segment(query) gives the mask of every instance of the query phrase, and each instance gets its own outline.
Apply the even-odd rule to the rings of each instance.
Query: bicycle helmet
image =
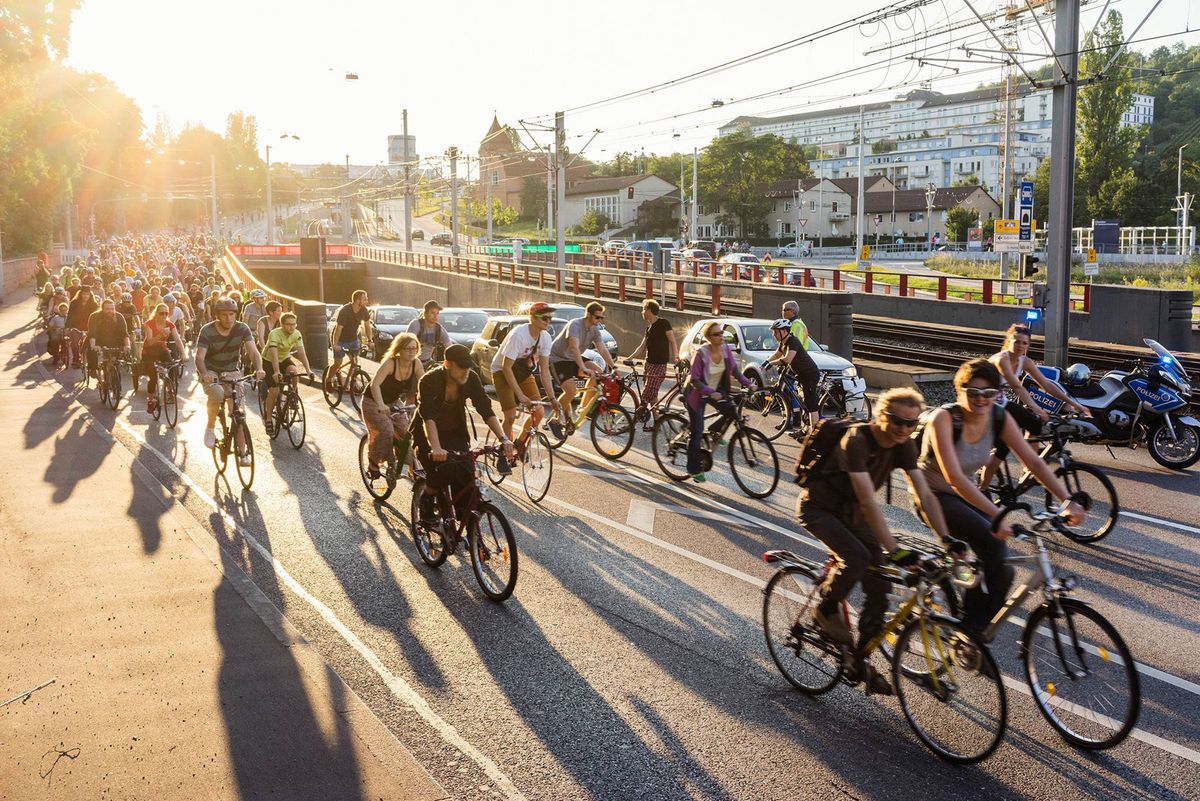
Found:
[[[1080,363],[1074,363],[1067,368],[1063,375],[1063,383],[1072,386],[1081,386],[1087,384],[1091,376],[1090,369],[1087,365]]]
[[[771,330],[790,330],[791,325],[791,321],[781,318],[771,324]]]
[[[264,290],[258,289],[254,289],[250,294],[251,297],[255,299],[265,299],[267,296]]]
[[[131,293],[125,292],[120,295],[120,301],[128,303],[132,301],[132,297]]]
[[[214,305],[214,310],[216,313],[227,312],[237,312],[238,310],[237,303],[231,299],[225,298],[217,301]]]

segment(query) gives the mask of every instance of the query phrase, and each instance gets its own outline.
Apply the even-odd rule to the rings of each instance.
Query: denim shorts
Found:
[[[336,343],[333,348],[333,353],[336,357],[340,357],[350,353],[358,353],[360,349],[360,343],[356,340],[342,342]]]

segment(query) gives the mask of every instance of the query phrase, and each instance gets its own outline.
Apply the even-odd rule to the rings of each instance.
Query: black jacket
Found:
[[[428,450],[429,446],[423,426],[425,420],[438,420],[445,403],[446,384],[449,379],[446,369],[440,365],[425,372],[418,384],[417,412],[413,424],[414,442],[419,449]],[[465,404],[468,398],[485,421],[495,417],[491,401],[485,391],[479,375],[475,370],[471,370],[465,384],[460,387],[460,395],[457,404],[461,418],[461,426],[465,431],[467,427]]]

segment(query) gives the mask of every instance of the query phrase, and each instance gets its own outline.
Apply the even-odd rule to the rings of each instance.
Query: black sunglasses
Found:
[[[910,428],[915,428],[920,422],[919,418],[907,418],[893,413],[887,412],[886,416],[890,423],[898,426]]]

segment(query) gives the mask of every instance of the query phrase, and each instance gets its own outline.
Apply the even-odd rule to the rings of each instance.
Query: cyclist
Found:
[[[266,314],[267,293],[260,289],[255,289],[249,293],[250,301],[243,306],[241,313],[241,320],[253,331],[258,332],[257,322],[260,318]],[[265,346],[265,340],[261,339],[256,341],[260,348]]]
[[[723,414],[733,413],[733,405],[730,399],[731,379],[735,377],[743,387],[750,388],[753,383],[742,374],[729,345],[725,343],[721,323],[711,322],[705,327],[704,336],[707,344],[698,348],[692,360],[685,400],[689,415],[690,429],[687,464],[687,471],[698,484],[706,481],[705,473],[701,471],[701,454],[705,429],[705,405],[712,404]]]
[[[47,321],[47,332],[48,338],[47,351],[54,360],[58,359],[64,343],[68,305],[60,302],[55,308],[50,310]]]
[[[779,363],[784,371],[785,381],[791,386],[793,398],[797,395],[795,389],[797,382],[803,393],[803,405],[809,418],[809,427],[815,426],[820,417],[817,386],[820,378],[819,369],[800,339],[793,332],[793,323],[784,317],[775,321],[771,326],[772,335],[777,343],[777,350],[764,361],[766,365]]]
[[[397,434],[402,434],[409,429],[408,415],[402,413],[392,417],[390,406],[402,399],[408,405],[416,402],[418,384],[424,372],[419,356],[421,345],[416,335],[406,332],[395,337],[390,344],[362,402],[361,413],[368,430],[369,474],[372,479],[379,477],[378,465],[391,455],[392,444]]]
[[[258,319],[255,325],[256,342],[262,343],[262,347],[265,349],[270,332],[279,326],[283,312],[282,304],[277,301],[268,301],[265,307],[266,313]]]
[[[152,317],[145,324],[143,328],[144,336],[142,349],[140,371],[148,377],[146,411],[153,415],[157,402],[156,392],[158,379],[154,363],[168,361],[175,357],[181,357],[183,353],[183,343],[177,327],[170,319],[167,303],[160,303],[156,308]],[[174,353],[170,348],[170,344],[174,344]]]
[[[990,523],[1001,511],[981,490],[974,477],[989,460],[993,447],[1005,443],[1052,496],[1069,505],[1069,523],[1076,526],[1083,521],[1086,512],[1054,474],[1052,467],[1035,453],[1012,417],[993,405],[1000,393],[1001,376],[995,365],[984,359],[973,359],[961,365],[954,377],[957,401],[934,412],[925,427],[918,463],[932,491],[937,507],[922,499],[918,509],[927,522],[940,512],[954,537],[968,543],[982,563],[986,590],[979,586],[965,593],[963,625],[981,632],[1006,599],[1014,571],[1005,561],[1007,554],[1005,542],[1012,534],[1008,524],[993,534]]]
[[[423,366],[427,366],[431,361],[440,361],[444,354],[445,347],[452,342],[451,338],[447,330],[438,321],[442,307],[436,300],[429,300],[424,305],[422,314],[412,321],[405,332],[415,335],[418,339],[420,344],[420,360]]]
[[[592,361],[583,359],[583,351],[594,347],[601,355],[609,370],[615,369],[615,365],[601,338],[605,309],[602,304],[592,301],[585,308],[585,315],[569,322],[552,342],[549,359],[561,387],[558,403],[564,414],[570,414],[571,403],[577,391],[576,376],[596,375],[601,372]],[[548,424],[557,439],[562,439],[564,435],[561,422],[553,418]]]
[[[896,469],[903,470],[912,491],[930,506],[932,527],[945,542],[948,533],[922,472],[918,469],[916,445],[910,437],[920,418],[924,398],[916,391],[905,388],[894,388],[883,393],[878,400],[876,418],[871,422],[852,425],[806,480],[795,509],[799,523],[833,552],[841,564],[813,615],[815,625],[829,638],[860,651],[881,631],[887,606],[888,581],[866,569],[873,564],[880,564],[886,551],[895,562],[904,563],[912,553],[898,547],[875,495]],[[859,621],[859,638],[856,646],[838,607],[860,581],[865,598]],[[868,692],[891,694],[891,684],[860,657],[855,662],[856,673]]]
[[[298,358],[306,373],[312,372],[304,347],[302,334],[297,329],[297,316],[289,312],[279,316],[280,327],[269,329],[262,352],[263,359],[269,360],[271,367],[267,372],[267,393],[264,422],[268,435],[274,435],[274,424],[271,412],[275,407],[278,397],[280,384],[287,376],[298,375],[301,371],[292,356]],[[277,307],[279,303],[272,301]]]
[[[533,376],[534,362],[536,360],[545,397],[550,399],[557,412],[562,413],[553,392],[549,357],[553,342],[548,332],[554,313],[553,307],[544,302],[536,302],[528,309],[529,322],[513,328],[498,349],[490,365],[495,391],[503,412],[503,437],[511,439],[518,404],[530,405],[535,397],[539,396],[537,384]],[[503,475],[512,471],[506,455],[497,459],[497,470]]]
[[[131,344],[124,318],[116,312],[116,304],[108,298],[101,305],[99,310],[91,313],[85,326],[88,337],[88,368],[94,372],[97,367],[97,355],[102,348],[122,348],[127,352]],[[90,296],[89,289],[80,291]]]
[[[645,299],[642,304],[642,317],[647,326],[643,340],[631,354],[625,364],[630,364],[644,352],[646,356],[645,371],[645,384],[641,399],[646,408],[654,408],[661,385],[665,379],[668,364],[674,364],[678,359],[678,348],[670,322],[659,316],[660,306],[658,302],[652,299]],[[643,430],[652,430],[653,419],[646,422]]]
[[[265,377],[260,354],[253,346],[253,334],[245,324],[237,320],[237,304],[233,299],[223,298],[213,303],[216,319],[203,327],[198,337],[195,357],[196,373],[202,383],[208,399],[204,446],[210,449],[216,446],[215,421],[220,404],[227,402],[232,413],[233,395],[227,397],[221,378],[238,377],[237,370],[240,356],[245,352],[255,365],[255,377],[261,380]],[[244,449],[244,443],[238,441],[237,446],[239,464],[247,466],[251,465],[250,456]]]
[[[359,340],[359,329],[366,324],[369,318],[369,313],[367,309],[368,293],[362,289],[353,291],[350,303],[345,304],[338,309],[332,340],[334,360],[326,375],[327,388],[333,389],[343,358],[347,352],[357,353],[360,347]]]
[[[185,337],[191,322],[191,316],[188,310],[184,304],[180,302],[180,297],[184,297],[181,292],[179,298],[173,293],[166,293],[163,298],[163,302],[167,305],[168,311],[168,318],[176,328],[180,335],[181,339]]]
[[[469,463],[464,462],[446,463],[448,451],[465,451],[470,445],[470,432],[467,424],[465,403],[469,399],[477,412],[503,445],[504,459],[515,460],[515,452],[511,438],[503,431],[466,347],[460,344],[454,344],[447,348],[443,362],[426,372],[418,383],[418,410],[413,422],[414,443],[418,457],[427,473],[426,490],[419,502],[419,510],[423,520],[435,520],[434,494],[449,486],[454,493],[475,479]]]

